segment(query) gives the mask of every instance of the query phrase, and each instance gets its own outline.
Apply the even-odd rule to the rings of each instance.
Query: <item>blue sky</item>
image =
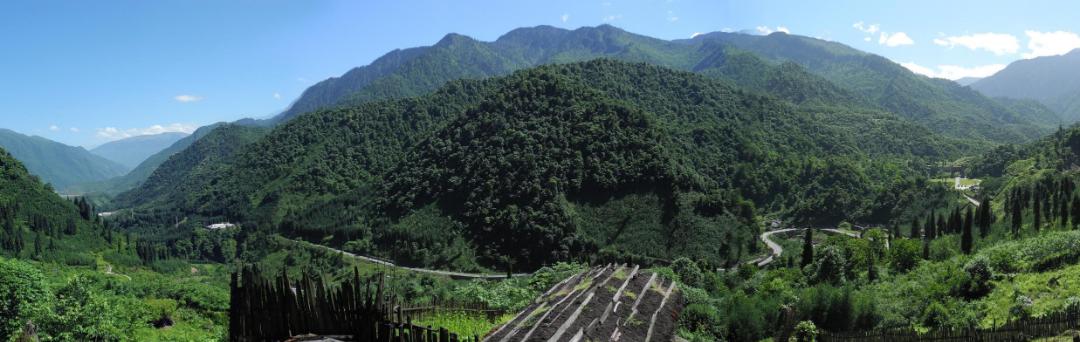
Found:
[[[0,127],[87,147],[125,136],[165,131],[189,131],[203,124],[246,117],[266,117],[281,111],[309,85],[367,63],[392,49],[432,44],[447,33],[454,32],[489,41],[516,27],[544,25],[572,28],[608,23],[636,33],[668,39],[686,38],[696,33],[727,30],[782,31],[836,41],[889,58],[920,72],[947,78],[990,74],[1014,60],[1061,53],[1080,46],[1080,22],[1075,21],[1080,5],[1074,2],[905,1],[901,2],[848,1],[691,1],[687,0],[511,1],[203,1],[199,0],[123,1],[13,1],[0,2]]]

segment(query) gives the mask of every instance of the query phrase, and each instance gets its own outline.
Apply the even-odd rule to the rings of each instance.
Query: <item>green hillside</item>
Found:
[[[209,167],[214,173],[198,173],[199,177],[170,176],[187,172],[191,159],[179,154],[164,165],[141,187],[117,197],[117,206],[166,207],[203,216],[269,222],[290,233],[317,238],[330,234],[341,243],[367,235],[369,245],[408,239],[472,241],[470,248],[432,246],[418,255],[394,255],[404,260],[456,260],[446,254],[479,255],[484,264],[496,264],[499,256],[521,253],[508,239],[526,241],[512,234],[503,237],[490,231],[492,224],[507,232],[541,234],[551,246],[549,255],[527,255],[517,262],[530,266],[575,255],[621,251],[654,258],[711,254],[717,262],[740,257],[753,239],[752,212],[737,208],[752,203],[759,208],[805,222],[837,222],[841,220],[889,221],[909,182],[905,179],[922,173],[918,162],[942,159],[956,151],[931,132],[882,112],[845,109],[823,105],[802,107],[727,85],[725,81],[648,65],[604,60],[538,68],[491,80],[453,82],[428,96],[377,102],[308,114],[278,127],[262,139],[236,151],[234,159]],[[715,236],[712,245],[728,246],[720,257],[706,250],[704,242],[670,240],[657,249],[653,244],[631,247],[615,232],[589,232],[577,226],[602,227],[626,205],[646,205],[665,220],[633,224],[662,237],[681,226],[688,238],[718,219],[739,228]],[[458,231],[428,232],[418,236],[431,219],[463,228]]]
[[[72,191],[78,193],[103,194],[112,196],[139,186],[149,178],[158,167],[172,156],[183,151],[194,143],[224,123],[217,123],[201,127],[191,134],[180,139],[169,146],[149,156],[129,172],[121,176],[111,178],[106,180],[75,185],[71,187]]]
[[[147,206],[173,206],[206,208],[205,204],[195,202],[192,194],[199,194],[205,191],[214,191],[211,180],[229,166],[232,155],[241,151],[244,146],[257,140],[265,134],[265,128],[232,125],[225,124],[215,128],[193,142],[186,148],[170,156],[158,167],[153,172],[142,185],[119,195],[114,200],[114,206],[126,208],[138,205]],[[211,209],[216,214],[224,213]]]
[[[788,82],[809,81],[820,87],[795,88],[820,94],[780,93],[775,95],[801,103],[801,97],[818,98],[826,95],[834,105],[839,102],[883,110],[920,124],[946,136],[964,140],[963,144],[983,148],[993,144],[1029,141],[1048,132],[1059,120],[1056,115],[1043,110],[1006,106],[950,81],[919,76],[882,57],[862,52],[838,43],[780,33],[764,36],[720,32],[700,35],[693,39],[668,41],[630,33],[608,25],[567,30],[546,26],[515,29],[490,43],[451,33],[432,46],[393,51],[366,66],[354,69],[338,78],[332,78],[310,87],[290,109],[275,118],[278,123],[316,109],[357,104],[367,101],[425,94],[452,80],[463,78],[480,78],[503,75],[519,69],[550,63],[578,62],[600,57],[654,64],[681,70],[700,72],[729,79],[749,89],[764,91]],[[796,79],[771,76],[772,81],[758,76],[777,64],[785,75],[795,75]],[[782,62],[792,62],[823,79],[808,79]],[[764,58],[755,62],[753,55]]]
[[[227,276],[218,265],[195,265],[202,273],[178,272],[159,272],[162,268],[141,263],[135,249],[137,238],[130,233],[118,232],[101,222],[93,208],[80,199],[69,201],[61,198],[40,182],[6,151],[0,148],[0,292],[6,299],[0,305],[0,337],[13,340],[20,338],[27,323],[32,322],[38,339],[54,341],[97,340],[103,341],[187,339],[204,340],[221,338],[224,333],[222,316],[228,305]],[[168,319],[168,330],[160,330],[153,327]]]
[[[947,80],[933,79],[918,75],[883,57],[866,53],[838,43],[782,33],[759,36],[734,33],[715,32],[680,41],[693,47],[711,41],[733,46],[759,55],[775,62],[789,61],[799,64],[811,72],[822,76],[837,85],[867,99],[884,110],[923,124],[935,131],[951,137],[1001,143],[1030,141],[1049,132],[1059,121],[1057,116],[1035,110],[1020,111],[1003,105],[968,88]]]
[[[40,137],[23,135],[12,131],[0,128],[0,148],[3,148],[26,166],[30,173],[40,177],[43,181],[52,185],[55,189],[63,191],[74,185],[81,183],[103,180],[113,177],[122,175],[128,171],[124,166],[93,154],[80,147],[69,146]]]
[[[1064,123],[1072,123],[1080,120],[1080,100],[1076,99],[1080,90],[1080,50],[1076,50],[1059,56],[1047,56],[1015,61],[999,72],[971,84],[972,88],[990,96],[1035,100],[1056,111],[1063,119]]]

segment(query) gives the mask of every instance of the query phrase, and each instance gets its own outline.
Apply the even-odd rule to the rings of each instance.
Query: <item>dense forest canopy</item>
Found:
[[[217,151],[221,148],[192,148],[171,158],[143,187],[117,197],[121,207],[136,206],[139,211],[167,208],[204,217],[282,225],[281,231],[313,238],[331,236],[340,243],[361,240],[360,246],[376,246],[398,240],[429,241],[433,238],[460,242],[430,246],[417,253],[444,256],[396,255],[407,260],[456,260],[451,254],[478,255],[485,265],[502,264],[506,256],[519,255],[518,263],[532,267],[577,255],[605,255],[630,248],[640,256],[667,259],[687,253],[725,263],[753,250],[756,212],[773,212],[808,224],[829,224],[841,221],[888,222],[919,187],[914,180],[926,174],[928,165],[955,152],[943,138],[878,110],[834,106],[832,101],[859,101],[836,88],[800,105],[733,86],[728,81],[646,64],[600,60],[540,67],[489,80],[452,82],[429,95],[315,112],[290,121],[247,145],[235,142],[224,162],[194,158],[199,151]],[[813,87],[824,81],[789,64],[775,68],[766,82],[774,89]],[[592,230],[612,225],[605,217],[628,205],[644,206],[661,218],[647,222],[624,222],[633,232]],[[619,234],[667,235],[658,248],[624,246]],[[548,244],[544,256],[523,252],[524,242]],[[259,129],[237,126],[220,129],[222,138]],[[451,228],[439,235],[416,223],[441,222]],[[683,240],[716,228],[725,226],[710,240]],[[213,134],[192,145],[213,147]],[[192,172],[186,178],[173,176],[206,167],[216,172]]]

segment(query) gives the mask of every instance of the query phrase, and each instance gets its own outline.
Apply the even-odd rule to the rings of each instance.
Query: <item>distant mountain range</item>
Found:
[[[90,152],[121,164],[130,169],[132,169],[136,167],[150,156],[163,150],[190,134],[175,132],[164,133],[151,135],[142,135],[118,140],[106,143],[90,150]]]
[[[1006,68],[992,76],[979,80],[970,86],[988,96],[1036,100],[1058,112],[1066,123],[1080,121],[1080,48],[1059,56],[1049,56],[1020,60],[1009,64]]]
[[[916,75],[905,68],[882,57],[866,53],[838,43],[776,32],[766,36],[718,32],[699,35],[691,39],[668,41],[630,33],[608,25],[568,30],[547,26],[516,29],[491,42],[482,42],[457,34],[449,34],[434,45],[391,51],[368,65],[353,69],[339,77],[325,80],[307,89],[289,109],[271,120],[276,123],[290,120],[298,115],[318,109],[360,103],[371,100],[415,96],[430,92],[448,81],[463,78],[482,78],[507,74],[515,70],[548,63],[563,63],[606,57],[629,61],[639,61],[687,71],[703,72],[734,49],[751,52],[773,65],[788,61],[824,78],[875,107],[886,110],[924,125],[947,136],[996,143],[1029,141],[1046,133],[1059,122],[1059,118],[1039,109],[1009,108],[953,82]]]
[[[39,177],[45,182],[50,183],[56,190],[63,191],[76,184],[105,180],[109,178],[124,175],[129,169],[118,163],[92,153],[83,148],[66,145],[44,138],[36,136],[29,136],[5,129],[0,129],[0,146],[26,166],[30,173]]]
[[[208,134],[225,123],[217,123],[201,127],[191,134],[185,135],[166,147],[145,158],[129,172],[123,175],[99,181],[82,183],[71,186],[71,190],[76,193],[102,193],[112,195],[132,189],[141,184],[163,163],[175,154],[184,151],[196,141]]]
[[[968,86],[982,79],[981,77],[964,77],[953,81],[963,86]]]

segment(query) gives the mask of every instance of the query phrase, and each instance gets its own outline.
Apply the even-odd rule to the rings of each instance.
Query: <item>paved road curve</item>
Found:
[[[763,267],[773,262],[775,258],[781,255],[783,251],[783,247],[777,243],[771,240],[771,236],[778,233],[784,233],[803,230],[808,228],[785,228],[766,232],[760,235],[760,239],[766,244],[771,251],[770,255],[766,257],[752,260],[748,262],[753,264],[759,267]],[[817,229],[820,231],[836,234],[840,234],[855,238],[859,237],[858,233],[848,231],[844,231],[829,228],[831,229]]]
[[[304,241],[284,238],[285,239],[314,247],[326,249],[338,253],[366,262],[373,263],[384,266],[401,269],[413,272],[430,274],[450,277],[456,279],[502,279],[507,278],[507,274],[485,274],[457,272],[407,267],[397,265],[389,261],[365,256],[358,255],[337,249]],[[528,273],[518,273],[510,275],[513,277],[522,277],[532,275]]]

